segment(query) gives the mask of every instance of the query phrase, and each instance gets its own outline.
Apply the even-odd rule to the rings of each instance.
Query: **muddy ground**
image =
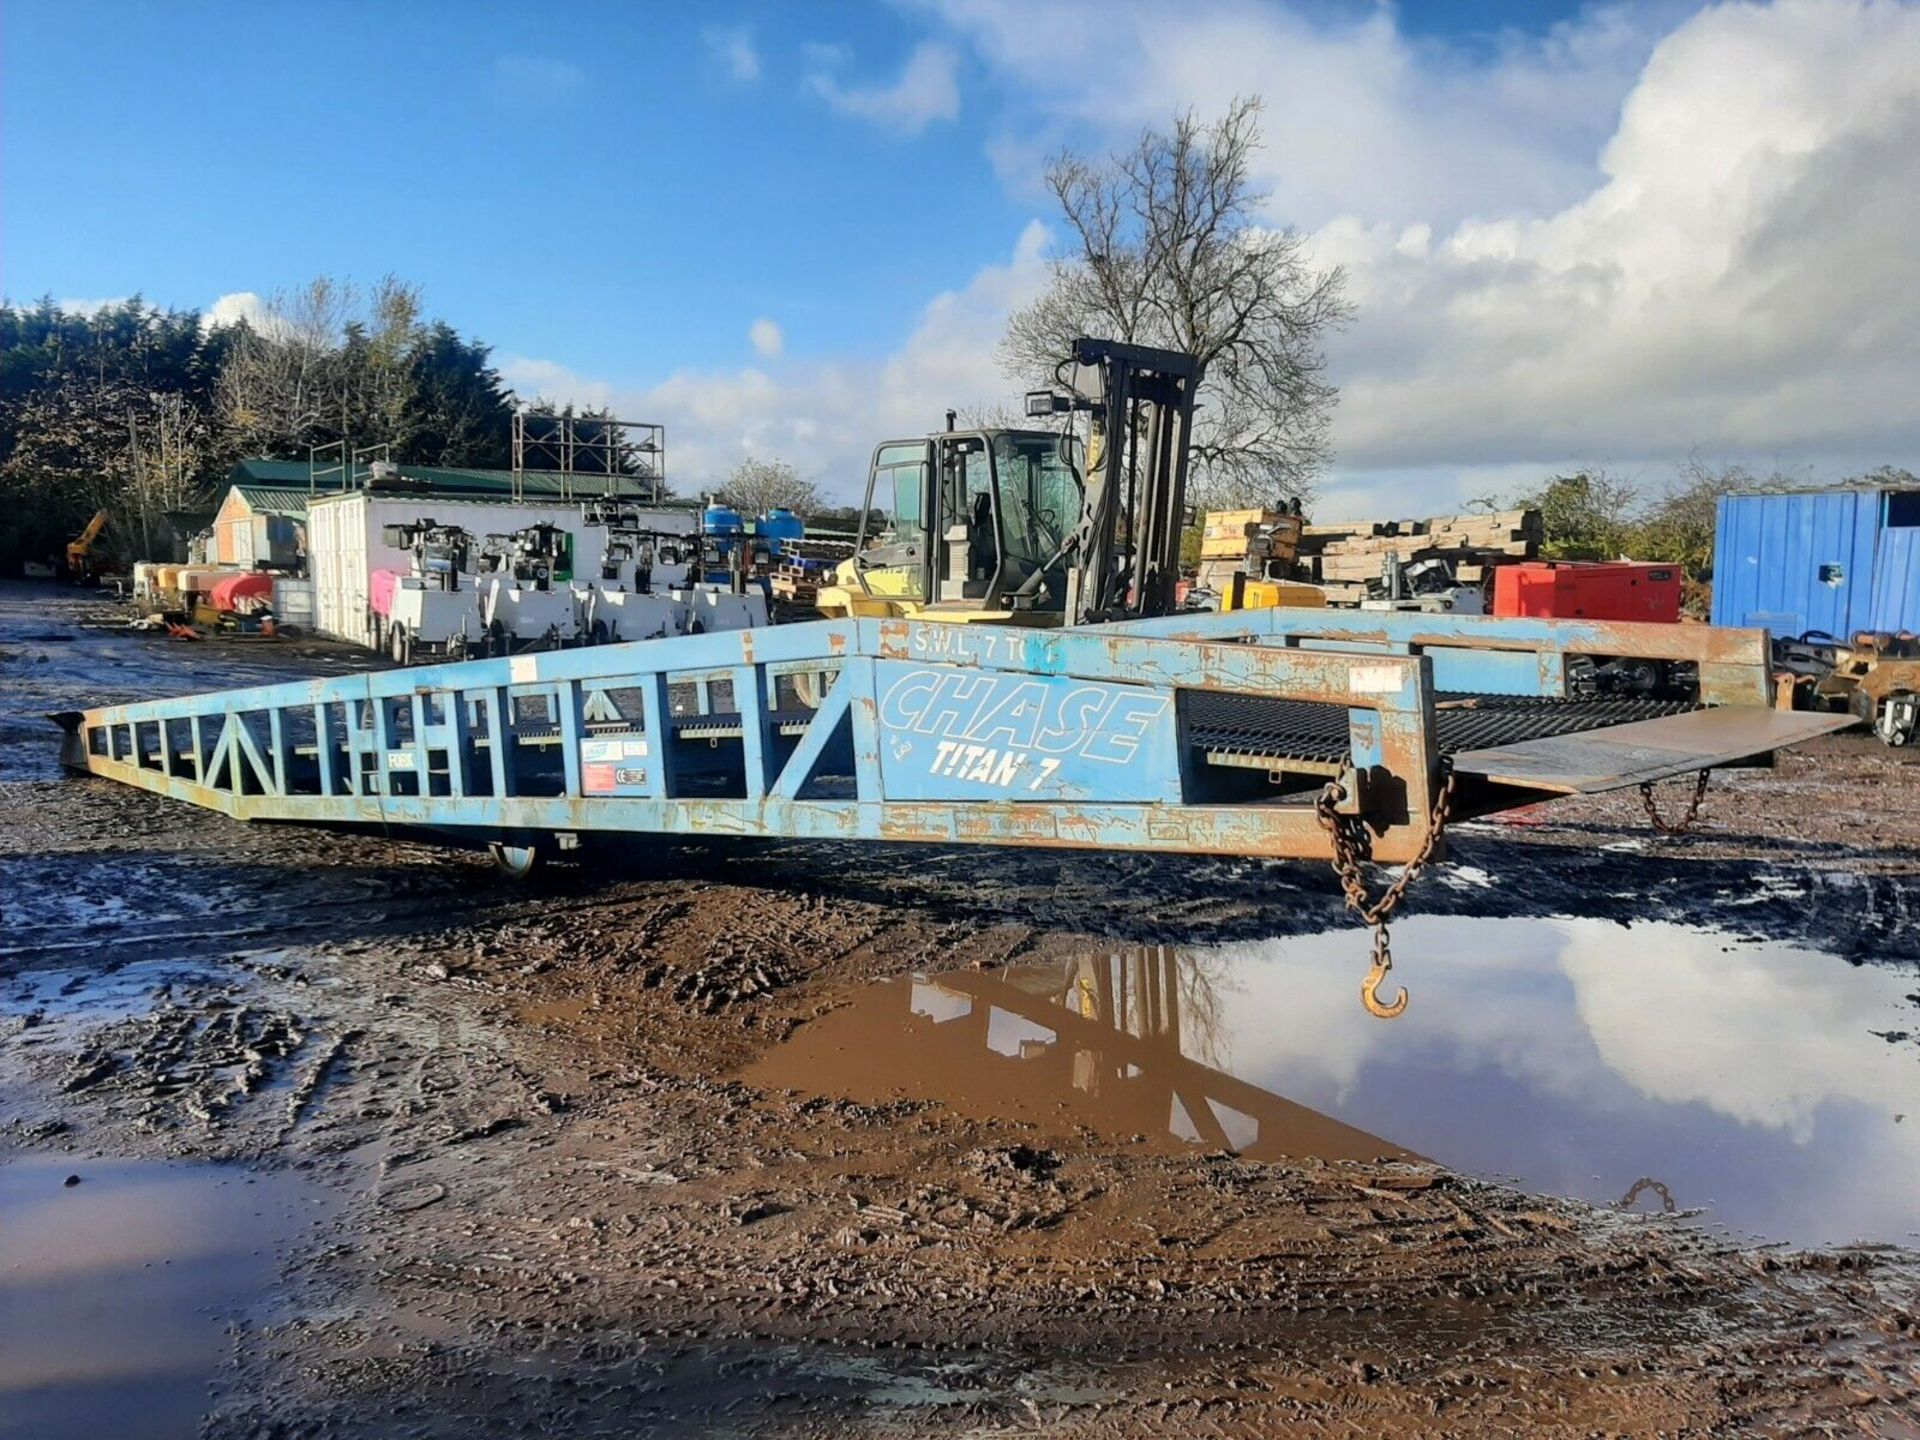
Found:
[[[762,844],[626,845],[514,888],[476,856],[388,840],[244,826],[100,781],[59,777],[44,711],[353,664],[325,648],[200,645],[82,631],[72,598],[0,588],[0,998],[0,1147],[84,1171],[100,1157],[231,1162],[314,1186],[328,1217],[284,1250],[279,1286],[238,1314],[204,1398],[207,1437],[958,1434],[1920,1434],[1920,1262],[1902,1249],[1751,1250],[1703,1228],[1522,1193],[1414,1162],[1254,1162],[1226,1151],[1116,1142],[1066,1124],[970,1118],[923,1100],[875,1106],[754,1089],[736,1078],[755,1058],[876,976],[979,967],[1130,942],[1202,943],[1316,931],[1346,923],[1324,867],[1138,857]],[[1920,966],[1920,769],[1874,742],[1841,736],[1716,784],[1698,836],[1655,841],[1631,793],[1457,830],[1451,862],[1514,883],[1416,886],[1410,907],[1477,915],[1654,916],[1809,942],[1852,963]]]

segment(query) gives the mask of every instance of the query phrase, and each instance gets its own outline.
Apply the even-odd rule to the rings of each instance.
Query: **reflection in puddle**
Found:
[[[806,1027],[747,1074],[753,1084],[831,1091],[861,1099],[928,1098],[950,1101],[977,1113],[1028,1119],[1064,1119],[1116,1135],[1206,1143],[1269,1159],[1296,1153],[1356,1159],[1406,1155],[1400,1147],[1248,1083],[1215,1063],[1214,1044],[1220,1038],[1219,989],[1211,974],[1170,950],[1150,948],[1047,966],[1013,966],[997,972],[962,972],[869,987],[858,1002]]]
[[[325,1212],[318,1196],[289,1177],[222,1166],[86,1160],[65,1156],[21,1155],[0,1164],[0,1436],[51,1440],[112,1435],[118,1440],[194,1436],[208,1404],[207,1387],[225,1354],[230,1317],[271,1293],[287,1248]]]
[[[1912,971],[1850,964],[1815,952],[1659,924],[1414,917],[1396,927],[1396,947],[1417,997],[1407,1016],[1388,1024],[1369,1018],[1356,1002],[1365,942],[1350,931],[1192,951],[1142,947],[1063,962],[902,980],[868,987],[852,1004],[806,1026],[746,1074],[752,1084],[872,1100],[930,1097],[977,1115],[1086,1125],[1114,1139],[1229,1146],[1258,1159],[1302,1154],[1334,1159],[1416,1154],[1534,1190],[1643,1209],[1698,1208],[1743,1234],[1799,1244],[1912,1240],[1920,1230],[1920,1047],[1905,1034],[1920,1030]]]

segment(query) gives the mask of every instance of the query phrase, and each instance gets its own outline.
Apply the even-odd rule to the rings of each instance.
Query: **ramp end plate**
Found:
[[[1563,794],[1598,793],[1759,758],[1778,749],[1853,725],[1855,718],[1844,714],[1776,711],[1757,707],[1727,706],[1627,723],[1593,731],[1536,739],[1458,753],[1453,757],[1454,771],[1499,784]]]

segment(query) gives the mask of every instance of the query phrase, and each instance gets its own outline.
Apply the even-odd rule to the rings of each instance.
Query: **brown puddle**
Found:
[[[1230,1148],[1257,1160],[1311,1155],[1329,1159],[1419,1158],[1407,1149],[1258,1087],[1208,1063],[1206,1039],[1215,1027],[1217,998],[1175,949],[1142,946],[1121,954],[884,982],[868,987],[855,1002],[813,1022],[746,1071],[745,1080],[760,1087],[798,1089],[872,1103],[904,1099],[939,1100],[974,1115],[1084,1125],[1109,1136]]]
[[[1414,991],[1409,1012],[1391,1023],[1368,1017],[1358,1001],[1366,938],[1353,930],[1197,949],[1134,947],[1064,961],[898,979],[861,988],[846,1005],[806,1024],[743,1074],[751,1085],[864,1101],[933,1100],[975,1117],[1090,1129],[1112,1142],[1229,1147],[1254,1158],[1422,1156],[1467,1173],[1638,1212],[1700,1213],[1747,1237],[1810,1246],[1860,1241],[1911,1245],[1920,1233],[1920,998],[1911,961],[1862,966],[1808,949],[1668,924],[1422,916],[1395,926],[1396,972]]]

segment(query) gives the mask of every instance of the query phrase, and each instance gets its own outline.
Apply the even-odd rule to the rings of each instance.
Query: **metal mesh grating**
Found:
[[[1347,757],[1349,746],[1348,708],[1335,704],[1194,691],[1183,695],[1190,743],[1207,752],[1265,759],[1336,763]],[[1437,697],[1436,728],[1440,751],[1446,754],[1580,732],[1691,711],[1694,702],[1637,698],[1574,700],[1444,694]]]

